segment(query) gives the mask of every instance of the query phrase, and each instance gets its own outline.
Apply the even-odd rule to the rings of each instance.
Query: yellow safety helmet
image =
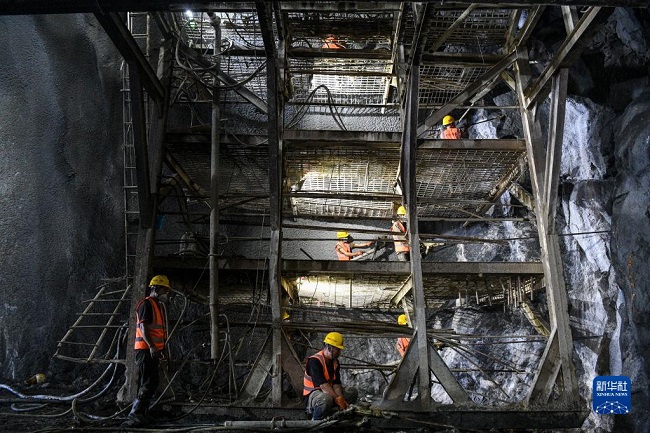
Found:
[[[343,345],[343,335],[337,332],[330,332],[330,333],[326,335],[325,339],[323,341],[324,343],[340,349],[343,350],[346,348]]]
[[[444,117],[442,123],[443,126],[446,126],[450,124],[455,123],[455,119],[451,115],[447,115],[445,116]]]
[[[398,216],[399,215],[406,215],[406,210],[404,206],[399,206],[396,212]]]
[[[401,314],[398,318],[397,321],[398,325],[406,325],[407,323],[407,318],[405,314]]]
[[[340,239],[341,239],[349,237],[349,233],[345,231],[338,231],[337,234],[337,238]]]
[[[155,275],[151,280],[149,284],[149,286],[162,286],[167,288],[171,290],[171,288],[169,280],[166,275]]]

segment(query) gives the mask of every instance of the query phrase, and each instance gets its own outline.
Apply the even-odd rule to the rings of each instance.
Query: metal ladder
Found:
[[[120,329],[127,329],[128,308],[130,304],[130,288],[121,286],[122,279],[116,279],[102,285],[94,298],[86,301],[87,305],[83,312],[78,313],[78,318],[58,343],[54,357],[74,362],[87,363],[124,363],[125,359],[118,359],[111,354],[115,351],[120,338]],[[111,289],[117,285],[121,287],[117,289]],[[94,343],[87,343],[95,339]]]
[[[125,264],[126,286],[129,287],[132,283],[135,266],[139,222],[139,205],[137,187],[136,163],[131,110],[130,85],[128,66],[124,60],[121,67],[122,71],[123,121],[123,149],[124,171],[123,185],[124,193],[124,222],[125,244]],[[147,58],[149,58],[150,45],[150,18],[147,12],[128,12],[127,17],[127,26],[136,42]],[[147,105],[145,99],[145,111]]]

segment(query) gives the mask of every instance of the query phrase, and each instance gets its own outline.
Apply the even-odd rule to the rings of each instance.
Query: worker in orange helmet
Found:
[[[399,337],[397,341],[397,349],[400,354],[400,356],[404,356],[409,346],[410,342],[410,338],[404,337]],[[405,326],[408,324],[407,318],[406,314],[402,314],[397,318],[398,325]]]
[[[458,139],[462,138],[462,134],[460,129],[456,127],[456,120],[451,115],[447,115],[443,117],[442,125],[443,129],[442,129],[440,138],[445,139]]]
[[[338,359],[341,353],[345,348],[343,344],[343,336],[337,332],[329,332],[323,342],[323,349],[314,355],[307,358],[306,367],[303,382],[303,395],[307,400],[306,412],[311,415],[313,420],[321,420],[330,414],[336,404],[341,411],[347,409],[349,405],[356,402],[358,395],[357,389],[353,387],[342,387],[340,375],[340,367]]]
[[[335,249],[339,261],[349,261],[353,258],[363,255],[364,252],[360,251],[353,251],[353,249],[358,248],[362,248],[369,247],[373,245],[372,241],[361,243],[357,243],[353,242],[353,238],[348,232],[344,231],[338,231],[337,234],[337,238],[338,240]]]
[[[332,49],[336,50],[345,49],[345,46],[339,43],[339,42],[335,36],[329,33],[326,37],[322,46],[322,49]]]
[[[135,342],[135,358],[139,374],[139,385],[138,396],[134,401],[128,417],[122,426],[131,427],[138,427],[148,425],[147,413],[152,399],[159,385],[159,361],[163,356],[167,338],[166,331],[166,318],[164,312],[164,305],[168,302],[171,286],[168,278],[164,275],[156,275],[151,279],[148,287],[149,295],[141,300],[137,305],[136,310],[137,324]]]
[[[404,206],[399,206],[396,212],[396,217],[393,219],[390,231],[394,233],[399,233],[399,235],[393,235],[394,247],[397,257],[399,261],[410,261],[410,247],[406,235],[407,231],[406,226],[406,210]]]

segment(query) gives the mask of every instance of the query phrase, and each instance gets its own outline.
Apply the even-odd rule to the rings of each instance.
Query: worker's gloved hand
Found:
[[[348,404],[343,396],[337,396],[335,400],[336,403],[341,410],[344,410],[348,408]]]

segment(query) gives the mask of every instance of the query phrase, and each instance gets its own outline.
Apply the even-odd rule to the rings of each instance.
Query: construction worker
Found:
[[[399,337],[397,341],[397,349],[401,357],[403,357],[407,350],[410,343],[410,338],[404,337]],[[398,325],[407,326],[407,317],[405,314],[401,314],[397,319]]]
[[[372,241],[361,243],[354,243],[352,236],[348,232],[344,231],[337,232],[337,237],[338,241],[335,247],[335,251],[337,254],[338,260],[343,261],[348,261],[355,257],[361,256],[365,253],[361,251],[351,251],[355,248],[362,248],[369,247],[373,245]]]
[[[407,232],[406,227],[406,210],[404,206],[399,206],[396,212],[396,217],[392,220],[391,232],[396,233],[400,233],[400,235],[393,235],[394,247],[397,257],[399,261],[410,261],[410,247],[406,235]]]
[[[133,404],[127,420],[122,425],[130,427],[138,427],[148,424],[147,414],[151,400],[159,386],[159,361],[163,354],[166,342],[166,320],[163,312],[164,306],[168,301],[171,288],[168,278],[164,275],[156,275],[151,280],[148,287],[149,295],[140,301],[136,306],[137,324],[135,342],[135,358],[139,374],[139,386],[138,395]]]
[[[458,139],[462,138],[462,134],[460,129],[456,127],[455,120],[451,115],[447,115],[443,117],[442,125],[443,129],[442,129],[440,138],[445,139]]]
[[[303,381],[304,385],[303,395],[307,400],[306,412],[311,415],[313,420],[320,420],[328,416],[336,404],[340,410],[346,410],[350,404],[356,402],[358,395],[357,389],[353,387],[343,387],[340,378],[340,367],[338,359],[343,348],[343,336],[337,332],[329,332],[323,341],[323,349],[314,355],[307,358],[306,367]]]
[[[332,49],[336,50],[345,49],[345,46],[339,43],[339,42],[335,36],[331,34],[330,34],[328,35],[327,35],[324,42],[322,46],[322,49]]]

